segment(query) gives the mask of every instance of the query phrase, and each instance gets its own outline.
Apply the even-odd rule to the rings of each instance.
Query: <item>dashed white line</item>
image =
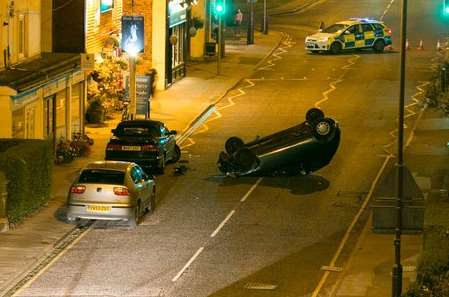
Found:
[[[200,254],[204,249],[204,247],[200,247],[196,252],[185,265],[172,280],[172,282],[176,282],[182,275],[185,271],[194,261]]]
[[[250,189],[241,199],[241,200],[239,201],[244,202],[254,190],[259,184],[262,180],[264,178],[259,178],[257,181]]]
[[[215,237],[218,233],[231,217],[235,214],[235,210],[233,209],[219,225],[210,236],[211,238]]]

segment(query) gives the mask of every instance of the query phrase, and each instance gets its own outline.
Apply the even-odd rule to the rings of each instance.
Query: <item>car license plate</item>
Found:
[[[141,147],[139,146],[122,146],[122,150],[125,151],[140,151],[141,149]]]
[[[308,42],[306,43],[306,47],[308,47],[311,48],[309,47],[313,48],[314,47],[314,43]]]
[[[88,205],[87,207],[87,211],[92,212],[99,213],[110,212],[112,209],[112,207],[107,205]]]

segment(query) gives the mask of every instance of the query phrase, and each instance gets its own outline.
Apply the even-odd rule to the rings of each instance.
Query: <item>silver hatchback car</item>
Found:
[[[70,188],[68,200],[67,220],[72,221],[79,219],[120,220],[129,221],[132,226],[137,226],[144,212],[152,212],[155,206],[155,198],[156,190],[155,181],[153,176],[149,176],[136,164],[131,162],[111,161],[97,161],[89,164],[82,169]]]

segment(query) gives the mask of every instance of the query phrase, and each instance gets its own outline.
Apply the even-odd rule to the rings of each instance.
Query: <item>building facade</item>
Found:
[[[0,32],[0,45],[4,58],[0,65],[0,108],[2,112],[0,119],[0,138],[20,138],[51,139],[55,141],[60,137],[70,138],[73,132],[83,131],[83,103],[85,91],[85,82],[84,73],[80,68],[80,54],[70,54],[42,52],[41,47],[45,47],[44,39],[48,40],[48,36],[44,37],[47,32],[41,30],[46,27],[42,24],[52,20],[46,19],[56,7],[50,7],[47,0],[35,0],[31,1],[23,0],[9,0],[0,2],[0,14],[1,22],[5,24]],[[47,8],[50,12],[43,13]]]

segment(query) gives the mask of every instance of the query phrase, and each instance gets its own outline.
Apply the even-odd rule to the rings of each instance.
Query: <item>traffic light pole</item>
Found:
[[[247,42],[248,46],[250,44],[254,44],[254,17],[255,19],[254,12],[254,0],[249,0],[249,18],[248,27]]]
[[[221,73],[221,68],[222,50],[223,39],[222,36],[223,32],[222,25],[222,16],[220,15],[218,15],[218,44],[217,63],[217,75],[220,75]]]
[[[263,34],[268,34],[268,21],[267,4],[267,0],[264,0],[263,5],[263,25],[262,30]]]
[[[392,297],[400,297],[402,293],[402,279],[403,271],[401,263],[401,244],[402,222],[403,181],[403,171],[404,167],[403,152],[404,126],[405,78],[406,51],[407,29],[407,0],[402,0],[401,27],[401,41],[400,64],[400,88],[399,97],[398,120],[398,141],[397,162],[396,166],[397,170],[397,187],[396,216],[396,221],[394,245],[395,257],[395,262],[392,271]]]

